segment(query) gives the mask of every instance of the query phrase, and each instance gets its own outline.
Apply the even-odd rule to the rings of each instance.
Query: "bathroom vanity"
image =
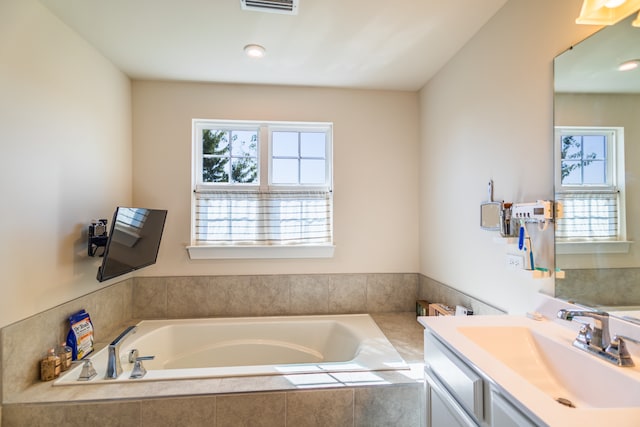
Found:
[[[572,346],[581,323],[546,317],[536,321],[525,316],[496,316],[420,317],[420,323],[424,325],[426,425],[430,427],[451,426],[485,426],[498,427],[513,426],[600,425],[632,426],[640,423],[640,356],[637,345],[632,350],[636,363],[636,367],[619,367]]]

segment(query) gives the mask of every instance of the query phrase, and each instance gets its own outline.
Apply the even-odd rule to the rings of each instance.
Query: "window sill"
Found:
[[[288,259],[311,258],[332,258],[336,247],[332,245],[324,245],[322,246],[186,246],[190,259],[194,260],[201,259]]]
[[[633,242],[631,241],[606,241],[598,242],[594,241],[590,242],[585,241],[583,242],[560,242],[556,241],[556,254],[603,254],[624,253],[628,253],[630,246]]]

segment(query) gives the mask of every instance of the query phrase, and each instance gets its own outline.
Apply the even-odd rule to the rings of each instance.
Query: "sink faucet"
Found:
[[[592,318],[594,322],[594,326],[593,330],[589,325],[584,325],[573,342],[574,346],[589,353],[616,365],[626,367],[635,365],[627,349],[624,341],[621,337],[615,336],[613,342],[610,337],[609,326],[609,314],[602,311],[580,311],[560,309],[557,315],[558,318],[570,321],[575,317],[583,317]]]
[[[609,329],[609,314],[602,311],[578,311],[561,309],[558,313],[558,318],[570,321],[575,317],[586,317],[594,319],[594,328],[590,333],[586,333],[586,344],[590,345],[594,345],[602,349],[606,348],[610,345],[611,341]]]
[[[124,340],[127,336],[135,332],[137,328],[136,326],[128,326],[108,347],[108,353],[107,370],[106,374],[105,379],[115,379],[122,373],[122,369],[119,354],[120,345]]]

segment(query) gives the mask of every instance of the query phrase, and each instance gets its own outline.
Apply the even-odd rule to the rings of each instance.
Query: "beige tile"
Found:
[[[249,298],[252,316],[261,316],[284,315],[289,314],[290,306],[290,277],[286,275],[275,275],[271,276],[252,276],[251,279],[249,293]]]
[[[172,277],[166,279],[167,293],[167,314],[169,318],[198,318],[212,316],[213,310],[208,304],[209,286],[210,278],[203,276],[186,276],[184,277]]]
[[[422,362],[424,358],[423,344],[424,328],[417,320],[414,312],[405,312],[399,313],[373,313],[371,315],[374,320],[394,347],[406,362]]]
[[[501,309],[474,298],[423,275],[419,275],[419,299],[424,299],[432,303],[443,303],[453,307],[456,305],[462,305],[472,309],[475,315],[496,315],[505,314],[506,310]]]
[[[45,427],[53,426],[78,427],[94,426],[109,427],[128,427],[140,425],[140,402],[133,402],[117,403],[113,402],[96,404],[48,404],[8,405],[4,406],[2,423],[2,427],[30,427],[34,426]]]
[[[287,426],[294,427],[341,426],[353,426],[353,412],[354,394],[353,389],[333,389],[331,390],[315,390],[291,392],[287,393]]]
[[[39,381],[39,360],[45,355],[47,348],[54,346],[60,338],[56,337],[62,328],[54,326],[48,323],[49,317],[46,312],[1,329],[0,334],[2,340],[3,392],[2,396],[5,401],[10,400],[14,394],[21,392],[31,385]]]
[[[130,284],[133,280],[128,278],[125,282],[105,288],[89,296],[87,303],[84,307],[90,315],[94,328],[94,337],[97,342],[109,340],[118,333],[118,328],[131,317],[130,305],[131,297],[130,293],[131,289]]]
[[[216,415],[216,396],[209,397],[194,397],[170,399],[162,399],[142,401],[142,427],[172,427],[176,426],[185,427],[214,427]]]
[[[330,277],[326,275],[297,275],[290,278],[290,298],[291,298],[289,314],[326,314],[328,311],[328,298]]]
[[[249,299],[252,293],[251,288],[251,276],[215,276],[210,279],[208,290],[207,300],[213,316],[220,317],[235,316],[248,316],[252,313],[250,301]]]
[[[369,274],[367,277],[367,312],[394,312],[411,311],[415,310],[415,302],[417,298],[418,282],[417,274]]]
[[[112,402],[95,404],[63,405],[65,415],[63,425],[71,427],[101,426],[102,427],[131,427],[140,425],[140,402],[136,401],[131,401],[127,402]]]
[[[134,318],[147,319],[159,319],[167,317],[167,289],[166,278],[135,277],[132,294],[132,309]]]
[[[349,275],[332,275],[329,284],[329,306],[328,311],[331,313],[362,313],[366,312],[367,275],[363,274],[351,274]]]
[[[56,426],[66,426],[64,417],[65,415],[64,410],[58,405],[20,405],[15,404],[11,405],[4,405],[2,415],[2,427],[24,427],[39,426],[43,427]]]
[[[272,427],[285,426],[285,400],[286,398],[284,393],[253,393],[251,394],[225,395],[217,397],[216,412],[216,426]]]
[[[370,427],[404,426],[409,427],[419,427],[421,418],[420,414],[422,384],[416,383],[411,385],[393,386],[387,386],[360,388],[355,388],[355,403],[354,408],[355,426]]]

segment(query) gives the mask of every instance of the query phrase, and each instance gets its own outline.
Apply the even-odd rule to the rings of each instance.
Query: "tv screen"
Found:
[[[98,269],[97,280],[101,282],[130,272],[154,264],[156,261],[167,212],[163,210],[128,207],[118,207],[114,214],[103,257],[102,266]]]

